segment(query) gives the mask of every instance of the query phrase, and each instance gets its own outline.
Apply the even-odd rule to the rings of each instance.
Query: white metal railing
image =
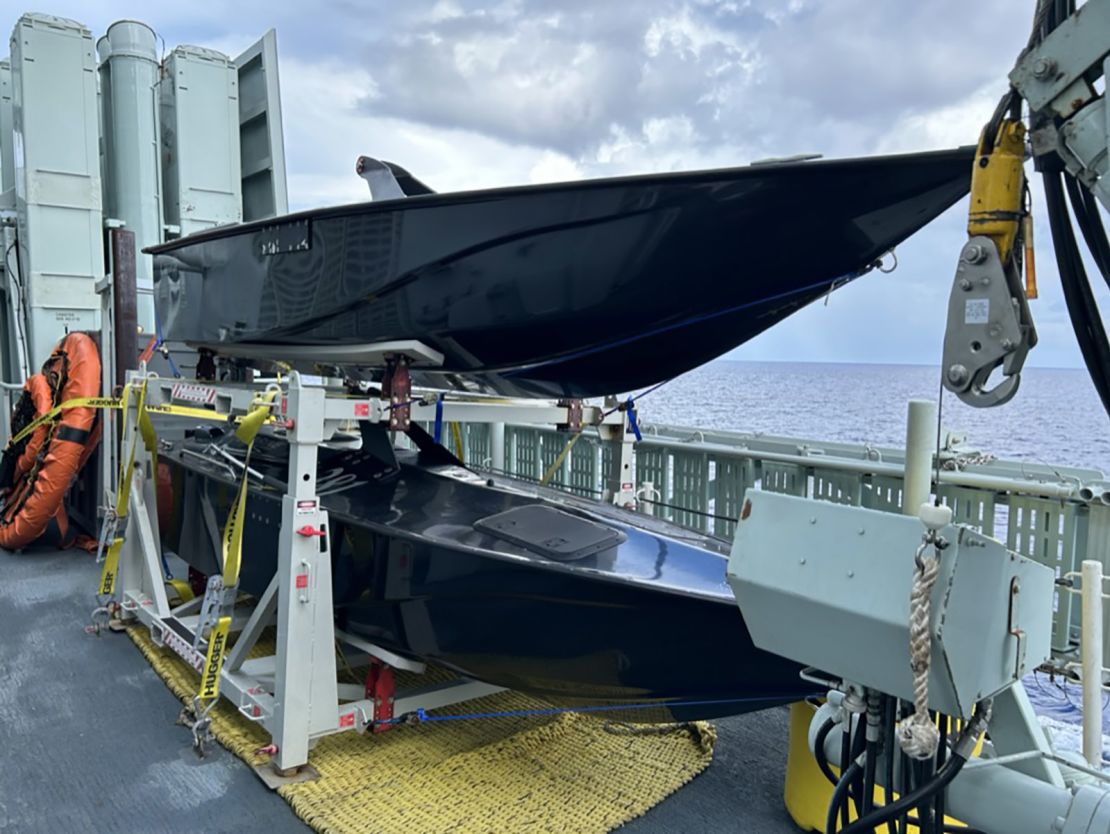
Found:
[[[902,511],[905,452],[900,448],[650,424],[643,426],[643,439],[635,444],[635,478],[639,510],[700,531],[731,539],[747,489],[759,489],[893,512]],[[938,492],[942,501],[953,508],[956,520],[1006,542],[1008,547],[1054,569],[1062,582],[1086,560],[1097,560],[1110,575],[1110,480],[1098,469],[1001,460],[967,445],[965,438],[949,433],[942,444]],[[531,481],[539,481],[571,439],[567,433],[535,426],[468,423],[459,425],[462,448],[449,432],[444,441],[473,466]],[[587,429],[552,477],[549,485],[596,498],[604,494],[606,470],[614,458],[613,444]],[[1063,664],[1078,660],[1082,618],[1077,594],[1057,593],[1052,645]],[[1103,645],[1110,656],[1110,619],[1103,624]],[[502,442],[493,450],[492,437]]]

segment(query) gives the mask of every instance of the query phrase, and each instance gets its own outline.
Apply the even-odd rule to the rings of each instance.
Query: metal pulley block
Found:
[[[1020,381],[1020,372],[1029,350],[1036,344],[1037,338],[1019,274],[1013,264],[1004,267],[995,243],[988,237],[976,236],[970,239],[961,253],[950,297],[943,355],[943,385],[973,407],[990,407],[1006,403],[1016,394]],[[988,388],[991,376],[1001,366],[1003,379],[992,388]]]

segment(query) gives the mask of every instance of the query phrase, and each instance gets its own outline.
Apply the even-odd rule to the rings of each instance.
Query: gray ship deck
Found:
[[[190,750],[187,731],[172,722],[181,706],[127,638],[111,633],[97,639],[82,632],[89,619],[98,569],[85,553],[41,551],[15,554],[0,550],[0,651],[0,749],[6,750],[5,772],[0,784],[0,831],[31,832],[141,831],[152,832],[309,832],[280,797],[268,790],[240,760],[218,746],[202,761]],[[716,722],[720,737],[710,769],[645,815],[620,829],[635,834],[681,831],[797,832],[782,804],[787,712],[780,709]]]

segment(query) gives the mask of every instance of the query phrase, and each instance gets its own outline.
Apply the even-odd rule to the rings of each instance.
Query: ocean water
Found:
[[[718,360],[675,379],[639,400],[640,421],[679,425],[902,447],[905,439],[906,402],[912,398],[937,400],[940,376],[938,367],[870,364],[745,362]],[[990,409],[973,409],[945,391],[942,402],[942,422],[947,429],[967,434],[967,446],[1004,458],[1095,469],[1110,475],[1110,422],[1084,369],[1030,368],[1023,372],[1021,386],[1015,398],[1006,405]],[[1078,753],[1081,749],[1082,694],[1078,685],[1041,674],[1027,676],[1025,686],[1039,717],[1058,751]],[[1104,710],[1104,765],[1110,774],[1110,703]]]
[[[940,376],[938,367],[872,364],[750,362],[718,360],[677,378],[639,400],[638,409],[642,421],[881,445],[904,446],[907,400],[919,398],[937,401]],[[1110,474],[1110,422],[1084,369],[1030,368],[1023,372],[1021,386],[1015,398],[1004,406],[988,409],[971,408],[946,391],[942,403],[942,422],[947,429],[967,434],[969,446],[1000,457],[1061,465],[1088,467]]]

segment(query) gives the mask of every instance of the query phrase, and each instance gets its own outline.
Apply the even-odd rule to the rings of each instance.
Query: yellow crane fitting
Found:
[[[984,236],[993,240],[1004,264],[1009,261],[1023,216],[1025,128],[1021,121],[1003,120],[1000,125],[991,150],[986,150],[986,131],[981,137],[972,176],[968,231],[969,237]]]

